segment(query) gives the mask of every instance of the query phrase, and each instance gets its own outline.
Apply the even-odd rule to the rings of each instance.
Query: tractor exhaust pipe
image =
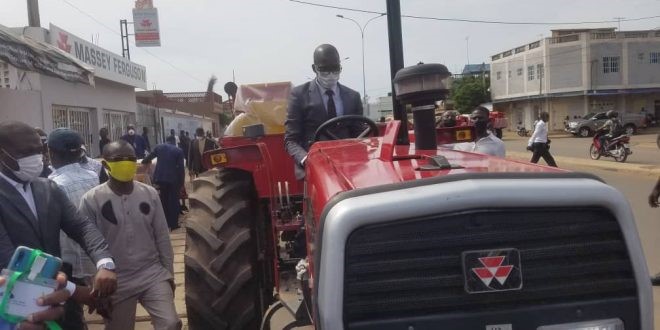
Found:
[[[419,150],[433,150],[437,149],[437,139],[435,127],[435,105],[423,105],[423,106],[412,107],[415,139],[415,148]]]

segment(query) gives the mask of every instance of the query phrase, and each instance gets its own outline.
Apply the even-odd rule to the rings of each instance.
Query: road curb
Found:
[[[565,164],[578,166],[591,167],[606,170],[631,173],[652,176],[660,176],[660,166],[629,163],[617,163],[608,159],[595,160],[589,159],[583,159],[571,157],[557,156],[553,155],[553,156],[560,167]],[[531,152],[524,153],[522,152],[513,152],[507,151],[507,157],[516,160],[521,160],[528,161],[531,157]],[[543,164],[543,159],[539,162]]]

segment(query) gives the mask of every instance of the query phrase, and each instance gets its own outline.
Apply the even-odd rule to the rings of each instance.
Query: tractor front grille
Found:
[[[636,297],[636,285],[626,246],[616,219],[606,209],[576,209],[562,209],[482,210],[405,220],[361,227],[350,235],[346,248],[344,292],[344,322],[349,329],[351,323],[454,313],[477,313],[489,311],[503,311],[526,307],[608,299]],[[523,286],[521,290],[472,294],[466,293],[461,254],[465,251],[502,249],[513,248],[520,251]]]

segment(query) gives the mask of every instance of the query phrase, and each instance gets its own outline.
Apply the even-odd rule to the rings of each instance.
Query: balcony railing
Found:
[[[591,33],[591,39],[595,40],[608,39],[616,39],[616,33],[614,32],[598,32],[594,33]]]
[[[538,41],[531,43],[528,45],[528,49],[531,49],[529,50],[540,47],[540,45],[541,41]]]
[[[557,37],[549,38],[551,44],[556,44],[561,43],[572,42],[580,40],[580,38],[579,34],[571,34],[573,35],[568,35]]]
[[[648,36],[648,32],[625,32],[624,34],[624,38],[647,38]]]

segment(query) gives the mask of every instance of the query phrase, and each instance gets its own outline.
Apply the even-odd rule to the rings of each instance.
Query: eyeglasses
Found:
[[[116,157],[104,158],[105,161],[110,162],[129,161],[137,162],[137,157],[135,156],[114,156]]]
[[[341,65],[315,65],[317,71],[327,73],[325,72],[332,73],[340,73],[342,69]]]

